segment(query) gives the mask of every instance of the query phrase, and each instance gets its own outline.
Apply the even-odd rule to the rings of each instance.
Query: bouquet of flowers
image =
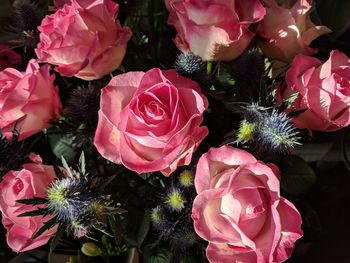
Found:
[[[337,222],[345,222],[345,214],[327,219],[329,211],[338,210],[342,200],[350,200],[346,188],[350,166],[347,155],[347,127],[350,123],[350,4],[346,1],[312,0],[40,0],[8,0],[0,2],[0,211],[8,246],[15,252],[46,251],[44,257],[53,263],[59,252],[68,251],[69,255],[63,262],[77,263],[96,262],[194,263],[199,262],[223,263],[336,262],[345,262],[347,256],[334,252],[329,261],[322,261],[316,255],[333,236],[325,237],[321,229]],[[343,231],[347,224],[340,223],[339,228],[330,232]]]

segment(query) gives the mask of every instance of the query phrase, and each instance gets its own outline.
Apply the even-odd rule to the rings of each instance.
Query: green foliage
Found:
[[[282,189],[288,193],[293,195],[297,195],[301,194],[305,192],[314,184],[317,179],[316,175],[312,168],[301,158],[293,155],[289,155],[282,158],[281,163],[280,161],[279,166],[281,173],[281,185]]]
[[[73,161],[76,156],[77,152],[77,148],[75,147],[74,146],[75,139],[74,135],[68,133],[64,134],[54,128],[48,130],[48,141],[51,147],[52,151],[55,155],[59,159],[63,156],[68,162]]]
[[[143,257],[144,263],[167,263],[171,262],[171,252],[168,250],[164,248],[157,246],[156,246],[149,245],[145,246]]]

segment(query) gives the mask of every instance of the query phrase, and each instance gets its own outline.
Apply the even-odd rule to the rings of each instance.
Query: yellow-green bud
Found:
[[[86,255],[87,256],[92,257],[99,256],[101,253],[100,249],[96,244],[91,242],[88,242],[83,244],[81,249],[82,253]]]
[[[240,125],[237,135],[236,143],[246,143],[252,140],[253,138],[253,136],[256,126],[254,123],[251,123],[245,120],[243,120]]]
[[[154,224],[158,224],[162,222],[163,218],[163,217],[160,207],[155,207],[157,208],[152,209],[151,214],[151,219]]]
[[[179,211],[183,209],[185,201],[182,195],[179,190],[175,189],[174,189],[167,195],[166,200],[166,202],[169,207],[173,210]]]
[[[192,172],[188,170],[184,170],[180,175],[179,180],[180,185],[184,187],[188,187],[193,185],[193,177],[191,173]]]

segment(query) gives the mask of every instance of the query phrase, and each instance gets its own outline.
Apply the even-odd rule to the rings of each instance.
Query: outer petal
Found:
[[[255,163],[256,159],[252,155],[245,151],[235,148],[227,146],[223,146],[219,148],[212,148],[206,153],[202,155],[198,162],[196,171],[195,182],[196,190],[198,194],[207,189],[210,189],[210,184],[213,177],[220,172],[225,169],[233,167],[237,167],[240,165],[244,165],[250,163]]]
[[[274,258],[273,262],[279,263],[284,261],[291,256],[293,248],[294,248],[294,244],[298,239],[302,237],[303,233],[301,229],[301,216],[292,203],[282,197],[278,206],[278,210],[281,222],[281,237],[279,241],[278,246],[274,254]]]
[[[210,242],[206,250],[206,254],[208,259],[211,263],[230,263],[234,262],[255,263],[266,263],[260,259],[261,260],[259,260],[256,252],[248,249],[241,251],[239,251],[235,250],[228,245],[226,244],[222,244]]]

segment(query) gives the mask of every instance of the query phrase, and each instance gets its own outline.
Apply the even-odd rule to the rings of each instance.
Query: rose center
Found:
[[[20,192],[21,192],[24,186],[22,181],[20,179],[16,179],[16,181],[14,185],[13,186],[13,190],[16,195]]]
[[[334,74],[334,79],[336,82],[336,87],[338,91],[339,91],[346,96],[350,96],[350,81],[348,79],[341,76],[337,74]]]

